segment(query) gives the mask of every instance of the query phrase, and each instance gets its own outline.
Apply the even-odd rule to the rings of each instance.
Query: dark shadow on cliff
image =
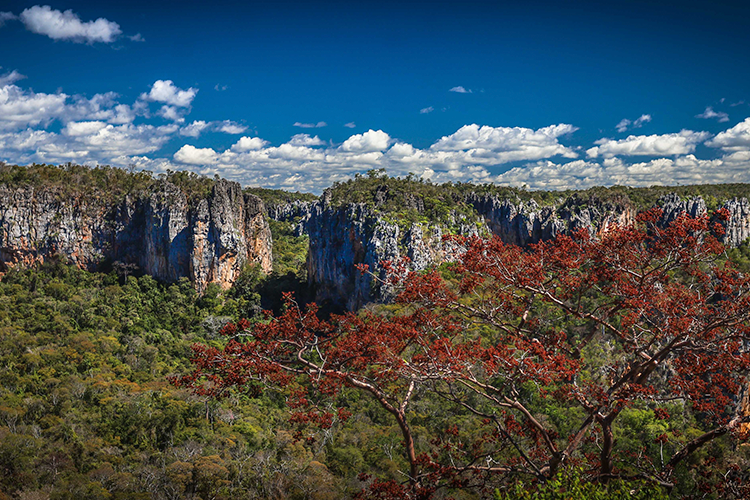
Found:
[[[305,277],[291,271],[284,273],[272,273],[268,275],[263,275],[256,266],[248,266],[234,284],[227,295],[235,299],[242,299],[242,310],[238,311],[239,315],[250,318],[259,316],[263,310],[270,310],[276,315],[282,314],[284,306],[284,293],[291,293],[300,306],[304,307],[315,300],[316,291],[313,287],[309,286]],[[331,314],[343,314],[346,310],[344,304],[339,304],[330,300],[319,303],[319,316],[323,319],[329,318]]]

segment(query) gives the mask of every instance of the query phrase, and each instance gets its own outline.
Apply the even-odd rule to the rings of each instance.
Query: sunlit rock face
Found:
[[[411,269],[418,270],[458,258],[463,250],[456,243],[442,239],[447,229],[436,223],[398,224],[364,205],[354,204],[332,207],[324,195],[319,202],[296,202],[269,207],[269,217],[293,223],[295,233],[309,235],[309,247],[307,266],[309,284],[314,286],[318,302],[329,300],[353,310],[371,301],[387,301],[394,292],[377,279],[386,277],[380,262],[384,260],[396,261],[405,256],[409,258]],[[524,246],[582,230],[597,238],[615,225],[624,226],[635,222],[637,210],[631,203],[585,201],[573,196],[549,206],[540,206],[533,200],[525,202],[488,195],[469,194],[466,199],[480,217],[480,223],[461,226],[457,232],[464,235],[495,234],[506,243]],[[724,224],[726,231],[723,241],[730,246],[736,246],[750,236],[750,205],[746,199],[731,199],[724,204],[731,216]],[[661,223],[666,225],[683,213],[695,217],[707,213],[706,202],[700,197],[684,200],[675,195],[667,195],[657,202],[663,213]],[[375,276],[363,274],[356,268],[356,264],[366,264]]]
[[[572,198],[561,200],[559,204],[541,207],[533,200],[526,202],[518,202],[487,195],[469,195],[468,200],[485,220],[491,232],[499,237],[506,243],[522,246],[552,239],[562,234],[570,234],[579,230],[586,230],[593,236],[601,234],[614,224],[625,225],[634,223],[636,212],[630,205],[596,204],[592,205],[580,203],[578,199]]]
[[[203,292],[210,283],[216,283],[225,289],[231,286],[245,265],[255,263],[265,272],[271,272],[272,240],[262,201],[253,195],[242,194],[240,184],[218,180],[207,198],[192,202],[177,186],[167,181],[156,182],[149,191],[132,194],[117,202],[108,201],[105,193],[84,196],[64,194],[61,189],[28,187],[12,189],[0,185],[0,260],[6,268],[17,264],[30,265],[60,255],[82,268],[96,271],[106,260],[138,265],[141,271],[165,281],[175,281],[185,276],[193,281],[198,291]]]
[[[410,259],[409,269],[421,270],[433,265],[456,259],[461,252],[459,246],[450,241],[444,241],[445,228],[438,224],[423,223],[399,224],[362,204],[349,204],[334,208],[324,196],[319,202],[295,202],[269,208],[269,216],[275,219],[292,222],[296,234],[307,234],[309,238],[307,261],[308,284],[314,289],[316,301],[320,303],[331,302],[354,310],[369,302],[388,300],[394,293],[393,289],[385,283],[386,273],[381,265],[383,261],[399,262],[404,256]],[[478,234],[477,226],[470,224],[458,225],[458,234],[467,235]],[[366,265],[370,272],[362,273],[357,265]]]
[[[729,212],[729,219],[723,223],[725,227],[724,243],[731,247],[737,247],[750,236],[750,204],[746,198],[734,198],[725,203],[724,206]]]

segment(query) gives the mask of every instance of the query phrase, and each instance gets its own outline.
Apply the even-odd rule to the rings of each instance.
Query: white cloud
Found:
[[[625,139],[615,141],[604,137],[594,142],[598,145],[586,151],[588,157],[593,158],[600,156],[607,158],[620,155],[631,156],[659,156],[664,155],[668,156],[688,154],[693,152],[697,144],[703,142],[711,135],[706,132],[696,132],[688,130],[683,130],[678,133],[660,135],[638,136],[631,135]]]
[[[650,122],[652,119],[651,115],[647,114],[643,114],[638,118],[636,120],[632,121],[628,119],[622,119],[616,126],[617,131],[621,133],[626,131],[630,128],[642,128],[643,123]]]
[[[78,95],[70,96],[61,92],[54,94],[35,93],[8,83],[24,77],[14,71],[0,78],[0,97],[0,130],[21,129],[31,126],[47,125],[54,120],[60,120],[63,124],[72,121],[85,121],[100,120],[115,124],[132,123],[138,114],[144,111],[138,103],[132,106],[118,102],[118,94],[109,92],[88,98]]]
[[[577,157],[574,151],[560,144],[557,138],[576,131],[577,127],[567,124],[553,125],[536,130],[519,127],[495,127],[473,124],[463,126],[456,132],[448,136],[444,136],[430,147],[430,151],[455,152],[462,152],[477,159],[477,163],[488,163],[497,164],[515,161],[532,160],[559,155],[567,157]],[[485,157],[489,161],[482,161]]]
[[[65,111],[65,103],[68,97],[66,94],[60,93],[56,94],[34,93],[30,91],[25,91],[14,85],[6,85],[0,88],[0,130],[22,129],[31,126],[46,125]]]
[[[186,90],[181,89],[175,86],[172,80],[157,80],[153,85],[149,93],[141,95],[141,98],[150,101],[159,102],[178,107],[189,107],[198,92],[198,89],[190,88]]]
[[[659,158],[644,162],[629,164],[618,158],[603,159],[602,163],[580,160],[558,165],[550,161],[541,161],[512,169],[493,178],[492,181],[501,184],[519,186],[525,185],[532,189],[558,190],[571,189],[585,189],[596,186],[623,185],[637,187],[646,187],[654,185],[681,185],[738,182],[750,182],[750,154],[735,153],[718,159],[708,160],[698,159],[692,154],[673,158]]]
[[[713,110],[713,108],[709,106],[705,110],[704,112],[695,116],[696,118],[709,119],[716,118],[720,122],[725,122],[729,121],[729,117],[727,113],[723,112],[717,112]]]
[[[12,84],[22,79],[27,78],[15,70],[14,70],[9,73],[3,74],[5,75],[0,75],[0,87],[4,87],[4,86]]]
[[[460,93],[472,93],[472,89],[466,89],[465,87],[461,86],[456,86],[448,90],[451,92]]]
[[[124,104],[117,104],[113,109],[113,116],[109,118],[109,122],[115,124],[121,124],[132,123],[136,117],[135,110],[131,107]]]
[[[344,127],[351,128],[355,128],[356,126],[357,125],[353,122],[349,122],[344,124]]]
[[[634,128],[639,128],[641,127],[643,123],[649,122],[653,119],[652,118],[650,114],[644,114],[639,117],[639,118],[635,120],[634,124]]]
[[[88,99],[82,96],[72,96],[73,104],[66,104],[64,110],[59,117],[62,122],[84,120],[103,120],[115,124],[121,124],[130,123],[136,118],[136,111],[133,107],[123,104],[119,104],[117,100],[118,94],[111,92],[103,94],[95,94],[92,98]]]
[[[202,133],[208,131],[216,131],[231,134],[242,134],[248,127],[229,120],[225,120],[220,122],[207,122],[202,120],[198,120],[180,129],[180,135],[197,138]],[[163,115],[165,118],[174,119],[171,115]]]
[[[196,148],[190,145],[185,145],[177,151],[173,156],[177,162],[196,165],[208,165],[216,163],[219,155],[211,148]]]
[[[99,17],[96,21],[82,22],[78,16],[71,10],[63,11],[55,10],[48,6],[41,6],[37,5],[26,9],[20,14],[20,18],[28,30],[38,34],[45,35],[55,40],[70,40],[76,42],[83,42],[92,43],[96,42],[111,43],[122,33],[118,24]]]
[[[317,136],[312,137],[307,134],[296,134],[290,139],[289,144],[296,146],[319,146],[327,144]]]
[[[228,89],[228,86],[226,85],[222,85],[217,83],[214,87],[215,90],[218,91],[224,91]]]
[[[207,121],[199,120],[191,123],[181,128],[179,132],[181,135],[195,138],[199,137],[201,133],[210,127],[210,125]]]
[[[706,146],[720,148],[727,152],[750,151],[750,117],[731,128],[718,134],[711,140],[706,142]]]
[[[240,134],[244,132],[248,127],[229,120],[226,120],[218,124],[218,130],[225,133],[230,134]]]
[[[340,150],[345,152],[364,153],[380,151],[387,149],[390,141],[390,136],[381,130],[375,131],[371,129],[363,134],[357,134],[352,136],[348,139],[340,146]]]
[[[107,158],[113,156],[143,154],[154,152],[163,146],[178,129],[176,125],[157,126],[143,124],[137,125],[129,124],[115,125],[97,121],[89,122],[70,122],[61,130],[61,136],[72,140],[71,148],[86,149],[90,159],[106,162]]]
[[[70,137],[79,137],[88,136],[96,134],[107,126],[106,122],[96,121],[87,121],[83,122],[69,122],[61,133]]]
[[[240,153],[244,152],[260,150],[270,143],[258,137],[247,137],[245,136],[240,138],[238,142],[231,147],[231,151]]]
[[[17,16],[10,12],[4,12],[0,11],[0,27],[1,27],[8,21],[17,19]]]
[[[75,162],[89,164],[134,165],[160,173],[168,169],[186,169],[210,176],[216,174],[246,184],[318,192],[336,181],[344,181],[371,168],[385,168],[390,175],[405,175],[410,172],[437,182],[491,182],[552,189],[618,184],[643,185],[750,180],[750,119],[721,133],[707,144],[723,150],[724,157],[704,161],[692,155],[696,145],[710,136],[705,132],[686,131],[660,136],[632,136],[620,141],[600,139],[587,159],[578,159],[579,150],[565,144],[565,136],[578,130],[570,124],[551,125],[537,129],[467,125],[435,141],[430,147],[421,148],[393,138],[382,129],[353,134],[336,147],[314,134],[297,133],[286,142],[275,147],[261,137],[241,137],[227,149],[199,148],[185,143],[173,156],[159,152],[178,136],[197,137],[208,131],[221,132],[224,127],[244,127],[234,122],[194,120],[182,126],[171,120],[160,126],[137,123],[140,117],[153,118],[156,113],[180,120],[188,113],[196,91],[179,89],[166,79],[130,104],[121,102],[117,94],[109,92],[87,97],[63,94],[37,94],[13,84],[20,76],[10,72],[0,90],[0,160],[21,164]],[[656,158],[630,164],[617,155],[651,155]],[[59,122],[60,132],[40,129],[55,121]],[[149,102],[158,102],[161,110],[148,114]],[[498,175],[501,164],[516,167]],[[628,125],[647,122],[645,114]]]
[[[139,33],[136,34],[128,37],[131,41],[138,42],[145,42],[145,38]]]
[[[327,126],[327,123],[323,121],[319,121],[321,122],[313,123],[307,123],[295,122],[292,126],[303,128],[322,128]]]
[[[165,119],[179,123],[184,122],[185,118],[183,117],[180,109],[175,106],[164,105],[157,111],[157,115],[162,117]]]
[[[432,112],[433,110],[434,112],[434,107],[430,106],[429,107],[423,108],[420,110],[420,114],[427,114]]]

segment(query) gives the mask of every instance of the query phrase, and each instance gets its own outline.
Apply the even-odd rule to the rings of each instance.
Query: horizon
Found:
[[[82,1],[44,3],[10,0],[0,12],[0,124],[0,161],[24,166],[33,163],[105,165],[151,171],[182,170],[239,181],[242,185],[319,194],[326,186],[381,167],[393,178],[412,174],[436,182],[491,183],[535,190],[560,190],[619,185],[634,187],[750,182],[750,98],[746,84],[750,71],[742,53],[750,38],[743,26],[750,6],[727,2],[611,2],[580,2],[568,7],[543,0],[522,5],[482,2],[461,4],[412,2],[362,6],[339,2],[282,2],[261,4],[141,2],[118,6]]]

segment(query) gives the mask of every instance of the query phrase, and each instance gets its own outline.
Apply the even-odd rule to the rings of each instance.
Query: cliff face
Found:
[[[182,277],[191,278],[199,292],[203,292],[209,283],[217,283],[224,288],[230,287],[246,263],[258,263],[265,272],[271,271],[271,235],[262,201],[253,195],[243,195],[239,184],[222,180],[215,183],[209,197],[192,204],[178,187],[166,181],[159,181],[149,192],[127,197],[115,206],[101,197],[67,196],[55,189],[35,189],[31,187],[12,189],[0,185],[0,261],[4,267],[19,264],[33,264],[59,254],[64,256],[80,267],[95,271],[105,259],[135,264],[144,272],[166,281],[174,281]]]
[[[393,293],[387,286],[368,274],[363,274],[354,266],[364,263],[380,279],[387,277],[379,262],[386,260],[397,261],[404,256],[410,257],[413,269],[420,270],[437,263],[455,259],[461,250],[452,243],[442,241],[443,230],[437,225],[430,226],[414,223],[406,230],[376,214],[363,205],[354,204],[339,208],[332,208],[324,202],[308,205],[305,214],[294,213],[298,220],[302,214],[309,237],[309,250],[307,260],[308,282],[316,290],[316,301],[321,302],[328,300],[345,305],[349,310],[354,310],[373,300],[385,300]],[[476,227],[467,226],[461,230],[465,235],[476,234]]]
[[[632,207],[611,205],[592,205],[579,203],[573,198],[567,200],[559,206],[551,206],[541,207],[533,200],[515,203],[506,199],[500,199],[494,196],[478,196],[471,194],[467,200],[484,219],[491,232],[501,238],[505,243],[523,246],[554,238],[562,234],[567,234],[584,229],[595,235],[605,231],[613,224],[626,225],[634,222],[636,213]]]
[[[355,309],[372,300],[387,300],[392,292],[368,275],[364,275],[354,267],[358,264],[366,264],[375,275],[383,279],[384,273],[379,264],[382,260],[397,260],[404,256],[410,257],[412,269],[420,270],[442,262],[455,260],[463,250],[452,243],[441,240],[446,229],[438,224],[414,224],[405,229],[359,203],[332,208],[324,197],[318,203],[298,202],[274,207],[268,212],[273,219],[293,222],[296,233],[309,235],[309,251],[307,259],[308,282],[316,288],[316,301],[321,302],[327,300],[346,305],[347,309]],[[572,197],[553,206],[540,207],[535,201],[516,202],[492,196],[469,194],[466,199],[483,221],[479,225],[463,224],[457,232],[466,235],[491,232],[507,243],[523,246],[584,229],[594,236],[600,235],[613,225],[628,225],[635,221],[637,210],[629,203],[604,203]],[[730,211],[730,218],[725,223],[724,243],[733,248],[750,236],[750,204],[745,198],[728,200],[723,207]],[[660,198],[658,205],[663,210],[662,223],[667,224],[683,212],[695,217],[707,212],[706,204],[702,198],[683,200],[674,194]]]

